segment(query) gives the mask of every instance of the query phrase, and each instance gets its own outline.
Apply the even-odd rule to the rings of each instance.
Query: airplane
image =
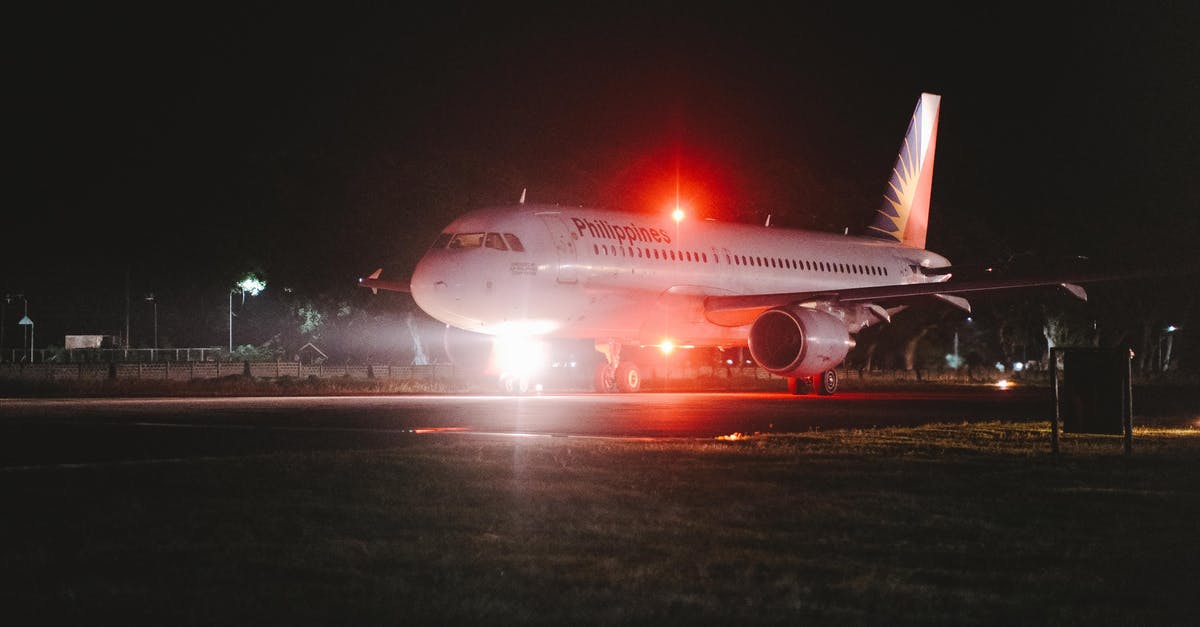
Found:
[[[656,346],[665,352],[677,347],[748,347],[751,358],[764,369],[787,379],[790,392],[833,395],[839,386],[836,369],[854,345],[853,336],[867,326],[889,322],[896,313],[922,300],[941,301],[970,312],[970,303],[960,294],[1044,285],[1060,285],[1077,297],[1087,299],[1082,287],[1056,279],[991,279],[950,282],[953,272],[949,259],[925,249],[940,104],[939,95],[923,93],[919,98],[889,180],[881,207],[863,237],[703,220],[687,220],[678,207],[672,217],[523,203],[474,210],[449,223],[419,262],[409,281],[387,281],[377,272],[358,280],[361,287],[410,292],[419,308],[450,327],[495,337],[498,346],[516,346],[517,353],[536,353],[521,342],[547,338],[591,339],[604,358],[593,373],[596,391],[637,393],[643,380],[637,363],[622,358],[622,348]],[[505,367],[500,374],[505,387],[524,392],[528,378],[520,368]]]

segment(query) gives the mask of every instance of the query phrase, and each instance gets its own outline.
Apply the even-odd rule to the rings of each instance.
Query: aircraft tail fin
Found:
[[[918,102],[893,169],[881,207],[877,212],[875,221],[867,228],[867,234],[915,248],[925,248],[940,103],[940,95],[923,93]]]

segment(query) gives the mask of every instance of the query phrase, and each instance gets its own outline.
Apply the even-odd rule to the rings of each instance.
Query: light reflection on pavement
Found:
[[[0,467],[234,456],[282,451],[382,449],[440,433],[534,434],[569,437],[676,438],[708,438],[731,433],[777,433],[879,426],[902,426],[936,422],[1048,419],[1053,409],[1048,389],[993,390],[986,387],[943,392],[847,393],[833,397],[795,396],[777,393],[748,393],[599,395],[489,396],[378,396],[130,399],[6,399],[0,402]]]

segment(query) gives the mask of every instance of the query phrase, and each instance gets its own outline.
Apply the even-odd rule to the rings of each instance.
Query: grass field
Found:
[[[0,472],[3,596],[4,623],[170,624],[673,623],[1194,624],[1199,606],[1196,575],[1200,551],[1200,429],[1189,419],[1173,425],[1138,428],[1133,457],[1122,457],[1119,438],[1068,436],[1058,459],[1048,453],[1046,425],[999,423],[825,432],[716,441],[632,441],[430,434],[388,451],[319,453]]]

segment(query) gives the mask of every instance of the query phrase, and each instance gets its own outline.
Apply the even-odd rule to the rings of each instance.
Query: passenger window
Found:
[[[445,249],[453,237],[453,233],[441,233],[431,247],[431,249]]]
[[[516,252],[524,252],[525,250],[523,245],[519,238],[515,234],[509,233],[504,233],[503,236],[510,249]]]
[[[449,248],[453,249],[464,248],[477,248],[482,246],[485,235],[484,233],[464,233],[453,236],[449,244]]]
[[[487,233],[485,239],[485,246],[496,250],[507,251],[508,249],[499,233]]]

